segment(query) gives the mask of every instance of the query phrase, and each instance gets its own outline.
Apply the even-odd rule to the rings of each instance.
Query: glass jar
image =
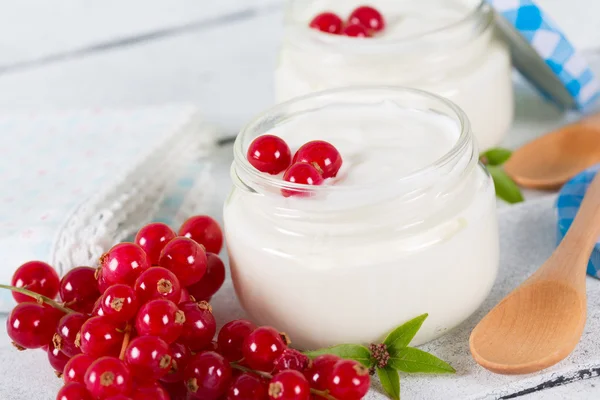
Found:
[[[454,104],[438,96],[413,89],[393,87],[362,87],[323,91],[279,104],[247,125],[237,137],[231,173],[234,187],[224,206],[224,224],[234,286],[241,305],[257,323],[276,327],[289,334],[295,346],[311,349],[343,343],[375,343],[396,326],[420,314],[430,314],[413,343],[417,345],[437,337],[460,323],[476,310],[488,295],[497,274],[499,245],[494,187],[491,179],[478,161],[478,153],[466,115]],[[361,177],[354,185],[337,184],[309,186],[285,182],[280,177],[261,173],[252,167],[245,156],[253,138],[266,133],[276,134],[282,128],[294,130],[295,121],[325,118],[329,125],[317,123],[318,131],[307,134],[327,141],[326,132],[344,119],[330,117],[349,106],[364,127],[376,127],[381,120],[378,110],[404,121],[407,115],[417,115],[429,128],[428,120],[443,118],[456,133],[446,149],[426,164],[408,172],[395,168],[381,179],[369,173],[363,182],[359,163],[352,164],[346,151],[340,150],[346,166],[346,181],[355,173]],[[407,150],[402,157],[408,160],[411,153],[434,147],[438,132],[429,136],[421,129],[398,129],[388,124],[391,134],[386,138],[378,137],[376,132],[365,131],[374,150],[362,157],[387,157],[401,151],[387,152],[389,146]],[[283,197],[282,192],[298,191],[302,196]],[[302,128],[296,133],[304,135],[307,129]]]
[[[487,149],[499,144],[510,128],[513,118],[513,92],[510,55],[507,46],[499,39],[494,27],[494,14],[492,8],[481,0],[423,0],[417,1],[373,0],[368,3],[380,9],[387,23],[383,32],[374,37],[365,39],[328,34],[309,28],[309,23],[314,16],[324,11],[333,11],[345,19],[356,6],[363,4],[363,0],[291,0],[288,6],[285,23],[285,34],[275,75],[276,99],[281,101],[323,89],[356,85],[402,85],[424,90],[446,97],[461,107],[468,116],[481,149]]]

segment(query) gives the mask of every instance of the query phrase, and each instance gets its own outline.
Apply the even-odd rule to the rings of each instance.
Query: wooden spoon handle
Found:
[[[578,282],[582,282],[585,275],[585,269],[581,266],[587,266],[588,261],[596,243],[600,236],[600,173],[597,173],[587,190],[578,212],[570,228],[560,244],[554,253],[555,261],[554,265],[567,273],[571,281]]]

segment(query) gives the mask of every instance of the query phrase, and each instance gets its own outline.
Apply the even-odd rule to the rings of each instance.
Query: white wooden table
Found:
[[[163,0],[96,1],[90,0],[64,0],[58,3],[39,0],[0,1],[0,112],[28,108],[40,109],[104,107],[123,107],[176,102],[190,102],[200,105],[208,119],[218,125],[225,136],[232,136],[254,115],[272,104],[272,79],[282,28],[283,0]],[[539,0],[556,19],[579,47],[590,50],[600,45],[600,34],[596,21],[600,5],[596,0]],[[561,114],[550,105],[530,96],[517,103],[517,125],[504,145],[517,147],[553,127]],[[588,399],[600,397],[598,379],[590,379],[534,392],[520,397],[526,399]],[[219,152],[222,166],[227,166],[231,152],[225,148]],[[528,198],[544,194],[527,193]]]

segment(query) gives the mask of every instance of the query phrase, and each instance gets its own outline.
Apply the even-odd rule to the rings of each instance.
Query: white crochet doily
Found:
[[[52,264],[62,275],[68,270],[80,265],[88,265],[95,266],[99,257],[111,246],[131,236],[142,226],[151,220],[174,182],[184,173],[189,164],[206,155],[214,144],[214,132],[204,124],[198,115],[192,115],[189,120],[162,143],[157,143],[154,148],[116,182],[88,199],[74,210],[57,233],[50,258]],[[205,172],[202,176],[196,177],[190,191],[194,191],[196,187],[205,187],[210,180]],[[196,201],[201,201],[201,197],[187,195],[185,208],[192,209],[196,207]],[[178,215],[186,215],[183,208]],[[203,191],[204,196],[210,195],[207,191]]]

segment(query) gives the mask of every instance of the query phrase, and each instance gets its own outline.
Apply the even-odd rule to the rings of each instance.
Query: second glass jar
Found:
[[[497,37],[494,25],[494,13],[490,6],[480,0],[429,0],[417,1],[372,0],[367,2],[380,10],[386,20],[386,28],[374,37],[365,39],[325,33],[308,27],[313,16],[325,11],[334,11],[344,20],[354,8],[363,4],[362,0],[294,0],[289,3],[286,18],[285,36],[276,72],[276,98],[281,102],[297,96],[325,89],[357,85],[403,85],[428,91],[447,98],[461,107],[470,119],[480,149],[485,150],[500,143],[510,127],[513,119],[513,104],[512,69],[508,47]]]

